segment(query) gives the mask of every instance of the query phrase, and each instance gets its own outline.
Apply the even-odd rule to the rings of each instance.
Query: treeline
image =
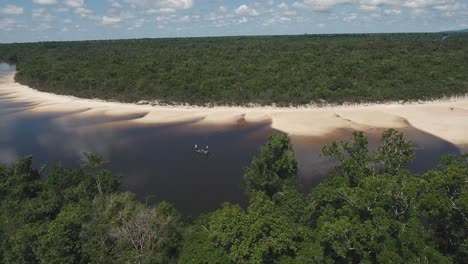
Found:
[[[356,132],[351,142],[336,142],[323,148],[323,154],[340,160],[336,170],[328,179],[309,193],[300,192],[297,183],[297,166],[289,138],[283,134],[272,135],[244,173],[244,186],[250,200],[247,209],[227,202],[222,208],[194,219],[184,217],[171,205],[165,202],[149,205],[138,202],[132,194],[119,191],[119,178],[103,168],[105,162],[97,155],[87,153],[78,170],[56,166],[36,170],[31,167],[31,158],[25,158],[10,166],[0,166],[0,263],[269,263],[467,263],[468,257],[468,156],[444,156],[437,167],[421,176],[411,173],[402,167],[414,158],[414,147],[396,130],[389,130],[383,134],[380,146],[375,152],[368,152],[366,136]]]
[[[201,38],[121,40],[103,41],[26,43],[22,44],[0,44],[0,60],[16,63],[18,71],[16,81],[43,91],[89,98],[97,98],[131,102],[145,100],[172,103],[245,105],[250,103],[288,105],[297,105],[310,103],[377,102],[392,100],[408,100],[431,99],[468,93],[468,35],[451,33],[446,40],[442,34],[384,34],[362,35],[323,35]]]

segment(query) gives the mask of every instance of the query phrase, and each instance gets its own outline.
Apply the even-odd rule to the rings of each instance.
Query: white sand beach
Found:
[[[284,108],[276,107],[212,107],[145,105],[111,102],[99,100],[84,99],[41,92],[15,82],[13,73],[0,79],[0,100],[4,101],[33,103],[33,106],[27,108],[27,112],[33,113],[50,112],[74,112],[74,115],[106,115],[113,116],[135,114],[142,114],[143,117],[133,119],[129,122],[142,123],[160,123],[193,122],[194,126],[212,124],[218,125],[234,124],[238,122],[251,122],[270,121],[273,128],[287,133],[291,135],[316,136],[322,136],[339,129],[364,130],[374,128],[401,128],[409,125],[459,146],[466,146],[468,142],[468,98],[454,98],[443,100],[402,104],[398,103],[313,107]]]

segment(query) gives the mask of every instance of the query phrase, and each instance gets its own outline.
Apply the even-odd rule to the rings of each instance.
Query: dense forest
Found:
[[[18,71],[16,78],[18,82],[43,91],[89,98],[97,98],[130,102],[147,101],[163,103],[186,103],[200,105],[246,105],[250,103],[262,104],[295,105],[312,103],[379,102],[391,100],[408,100],[431,99],[468,93],[468,34],[451,33],[447,36],[441,33],[428,34],[319,35],[198,38],[152,39],[69,42],[54,42],[11,44],[0,44],[0,60],[16,63]]]
[[[297,165],[289,138],[284,134],[271,135],[244,173],[244,188],[249,198],[248,208],[226,203],[220,209],[196,218],[183,217],[173,205],[162,201],[154,206],[136,201],[134,194],[119,191],[119,178],[104,168],[106,163],[99,155],[85,153],[80,168],[66,168],[59,165],[42,167],[38,170],[31,167],[31,156],[20,160],[16,164],[0,166],[0,263],[218,263],[468,263],[468,155],[442,157],[438,166],[422,175],[413,174],[403,167],[414,158],[415,150],[411,143],[395,130],[389,130],[383,133],[380,145],[375,151],[368,151],[367,138],[358,131],[350,142],[335,142],[323,148],[323,155],[337,159],[339,164],[327,180],[308,193],[302,192],[297,184]]]

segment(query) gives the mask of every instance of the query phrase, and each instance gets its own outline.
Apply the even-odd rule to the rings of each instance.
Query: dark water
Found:
[[[114,173],[123,174],[123,189],[135,192],[140,200],[151,203],[164,200],[174,203],[183,213],[195,215],[216,209],[224,202],[246,204],[246,198],[241,188],[243,171],[257,151],[259,146],[265,143],[268,134],[277,132],[267,123],[248,124],[244,123],[231,126],[195,126],[190,123],[171,125],[138,125],[126,121],[142,116],[134,115],[115,117],[100,116],[80,117],[72,113],[41,114],[26,112],[34,104],[13,102],[10,95],[0,92],[0,162],[13,162],[18,156],[33,155],[35,167],[47,162],[60,163],[66,166],[77,166],[83,151],[100,153],[105,159],[110,161],[109,167]],[[322,181],[334,165],[333,161],[320,156],[321,147],[334,140],[345,140],[350,139],[353,131],[341,130],[323,137],[293,137],[294,150],[299,164],[301,181],[305,189],[310,189]],[[417,160],[409,166],[413,171],[422,173],[435,165],[440,154],[459,153],[458,149],[453,145],[421,131],[409,127],[401,130],[418,146]],[[202,156],[193,152],[193,144],[208,144],[212,153],[209,157]],[[376,129],[367,132],[371,147],[375,147],[383,130]],[[13,69],[0,65],[0,71],[7,72]]]

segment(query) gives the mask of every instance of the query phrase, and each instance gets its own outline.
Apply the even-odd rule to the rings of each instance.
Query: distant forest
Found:
[[[153,206],[137,201],[132,193],[122,192],[119,186],[120,178],[104,168],[106,163],[99,155],[86,153],[78,170],[57,166],[44,166],[38,170],[31,167],[31,157],[19,160],[13,165],[0,165],[0,263],[53,264],[94,263],[98,264],[125,263],[155,264],[160,263],[206,264],[217,263],[280,263],[284,264],[323,263],[468,263],[468,155],[442,157],[438,166],[424,174],[413,174],[402,167],[414,158],[415,148],[398,131],[389,130],[383,133],[381,143],[376,152],[369,152],[367,138],[361,133],[356,132],[352,141],[332,143],[323,149],[323,155],[339,160],[339,164],[329,178],[308,193],[304,193],[297,184],[298,172],[290,140],[285,134],[271,135],[244,173],[244,189],[250,200],[247,208],[227,203],[217,210],[194,218],[181,215],[173,205],[163,201]]]
[[[20,44],[0,44],[0,60],[16,63],[18,71],[16,81],[43,91],[89,98],[97,98],[130,102],[144,100],[174,103],[239,105],[256,104],[298,105],[312,103],[377,102],[393,100],[408,100],[431,99],[468,93],[468,34],[449,33],[448,38],[442,33],[428,34],[312,35],[289,36],[227,37],[124,40],[28,43]]]

